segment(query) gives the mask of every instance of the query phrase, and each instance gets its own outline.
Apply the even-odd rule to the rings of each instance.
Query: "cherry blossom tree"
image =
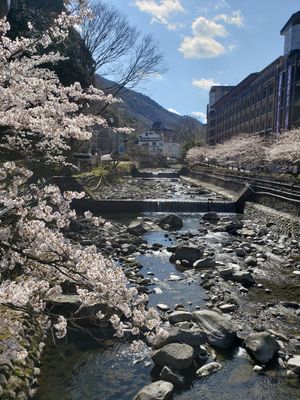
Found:
[[[84,193],[68,192],[61,193],[55,185],[50,184],[41,186],[28,166],[28,161],[47,165],[67,163],[65,156],[72,140],[89,140],[94,124],[106,126],[105,118],[88,113],[90,101],[116,102],[114,97],[92,87],[84,91],[78,84],[63,88],[54,72],[44,67],[61,59],[61,55],[52,53],[43,54],[41,50],[46,49],[55,41],[63,41],[66,37],[69,27],[79,23],[90,14],[83,1],[65,1],[65,10],[53,22],[50,28],[39,37],[22,37],[12,40],[8,38],[9,25],[5,19],[0,20],[0,218],[0,271],[1,275],[0,294],[0,306],[24,312],[37,320],[46,329],[53,329],[59,338],[65,336],[68,322],[62,315],[54,317],[45,309],[45,300],[62,292],[61,284],[67,280],[76,284],[78,294],[83,306],[101,305],[101,309],[95,317],[99,323],[108,322],[114,327],[119,338],[126,329],[138,337],[141,328],[150,338],[153,332],[164,334],[159,328],[159,316],[155,310],[146,308],[147,295],[139,295],[135,287],[130,287],[122,269],[98,252],[95,246],[84,247],[65,237],[65,230],[77,216],[70,206],[72,199],[84,197]],[[12,323],[8,318],[1,316],[1,321],[12,334],[4,343],[2,351],[12,358],[26,358],[26,352],[15,339],[20,332],[20,324]],[[84,216],[93,224],[107,230],[112,228],[110,223],[87,212]],[[35,28],[29,23],[30,30]]]
[[[289,164],[300,164],[300,129],[294,129],[294,130],[283,133],[278,136],[271,147],[268,153],[268,160],[272,163],[276,163],[283,162]]]
[[[265,164],[267,159],[268,145],[265,139],[257,135],[244,134],[244,135],[237,136],[215,146],[206,146],[194,148],[189,151],[187,155],[187,158],[190,163],[196,163],[200,161],[209,161],[213,160],[217,163],[225,166],[232,165],[251,169]]]

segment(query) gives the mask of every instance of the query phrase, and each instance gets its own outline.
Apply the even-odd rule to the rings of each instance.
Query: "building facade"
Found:
[[[164,143],[161,134],[152,131],[148,131],[143,133],[138,136],[137,145],[147,152],[153,154],[162,154],[163,150],[163,147]]]
[[[285,37],[284,50],[284,55],[279,57],[259,73],[253,73],[248,76],[236,86],[212,86],[210,91],[209,104],[207,108],[207,142],[212,145],[222,142],[239,133],[263,133],[274,132],[278,133],[300,126],[300,11],[292,15],[280,32]]]

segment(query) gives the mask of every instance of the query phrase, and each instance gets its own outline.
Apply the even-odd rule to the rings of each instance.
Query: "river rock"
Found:
[[[178,216],[174,214],[171,214],[166,216],[159,221],[159,225],[163,228],[167,225],[169,230],[177,230],[182,228],[183,227],[183,223],[182,219]]]
[[[276,352],[280,350],[280,347],[278,343],[275,338],[266,332],[260,332],[258,333],[253,333],[246,337],[245,341],[245,345],[246,349],[250,352],[257,361],[263,364],[268,363],[274,356]]]
[[[200,377],[204,377],[210,375],[215,372],[221,369],[222,367],[222,365],[216,362],[212,362],[210,363],[205,365],[200,368],[196,371],[196,375]]]
[[[300,375],[300,355],[294,355],[288,360],[287,365],[288,368],[298,375]]]
[[[46,307],[52,311],[63,315],[70,315],[68,314],[73,313],[80,307],[81,303],[79,295],[71,295],[59,294],[61,295],[52,296],[46,300]]]
[[[232,280],[237,282],[241,283],[246,286],[252,286],[255,282],[255,281],[251,273],[250,272],[242,271],[234,271],[232,275]]]
[[[157,308],[161,310],[162,311],[167,311],[171,308],[167,305],[162,303],[158,303],[160,304],[157,304]]]
[[[236,338],[236,332],[230,320],[224,316],[214,311],[208,310],[201,310],[193,313],[193,317],[194,321],[198,324],[199,328],[206,333],[208,338],[208,342],[213,346],[223,349],[229,348],[232,345]]]
[[[215,267],[216,263],[214,259],[209,257],[207,258],[199,259],[193,263],[193,267],[197,269],[202,269],[211,268]]]
[[[235,304],[222,304],[224,305],[220,305],[219,308],[223,313],[228,313],[236,311],[237,307]]]
[[[185,378],[177,373],[169,367],[165,366],[162,370],[160,374],[160,378],[173,384],[177,386],[179,385],[183,385],[185,382]]]
[[[143,221],[139,221],[140,220],[136,221],[132,221],[126,230],[130,233],[137,236],[141,236],[145,233],[147,232],[147,231],[144,226]]]
[[[177,327],[172,327],[167,329],[168,335],[167,337],[160,337],[155,340],[154,344],[154,348],[158,349],[168,344],[173,343],[183,343],[187,344],[191,346],[199,346],[207,342],[207,335],[200,328],[186,329],[181,328]]]
[[[212,220],[216,221],[220,220],[220,216],[215,212],[211,211],[213,212],[208,212],[203,215],[202,218],[202,219],[207,220]]]
[[[182,261],[182,260],[186,260],[191,264],[200,259],[203,255],[203,250],[195,247],[181,246],[176,249],[174,257],[175,261],[177,260]]]
[[[242,248],[237,248],[236,251],[236,255],[239,257],[245,257],[246,253],[244,249]]]
[[[173,343],[167,345],[156,351],[154,353],[152,356],[153,362],[157,365],[163,366],[167,366],[179,370],[185,369],[191,366],[193,362],[194,355],[194,351],[192,346],[185,344]]]
[[[139,392],[134,398],[134,400],[168,400],[172,398],[172,394],[173,390],[174,387],[172,383],[164,381],[165,380],[160,380],[158,381],[150,384],[146,386],[142,389]]]
[[[249,256],[244,260],[246,265],[251,266],[255,266],[257,265],[257,261],[256,257],[252,256]]]
[[[192,313],[191,313],[187,311],[173,311],[169,316],[169,321],[171,324],[175,324],[181,322],[187,321],[191,321],[192,319]]]

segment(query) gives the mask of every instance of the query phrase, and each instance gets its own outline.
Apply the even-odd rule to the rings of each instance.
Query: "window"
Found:
[[[156,142],[152,142],[152,145],[155,146],[156,146]]]

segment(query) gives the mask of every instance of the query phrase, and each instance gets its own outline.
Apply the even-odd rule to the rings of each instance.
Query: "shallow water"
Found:
[[[141,388],[157,378],[150,358],[146,351],[136,355],[132,353],[128,344],[121,342],[116,343],[111,340],[98,343],[86,335],[71,333],[67,338],[58,344],[59,354],[56,347],[52,345],[48,345],[43,359],[41,384],[37,400],[131,400]],[[206,378],[198,379],[192,379],[187,386],[174,393],[174,399],[179,400],[300,400],[300,380],[291,380],[283,376],[286,372],[278,370],[274,367],[262,375],[257,375],[253,370],[254,363],[243,349],[236,348],[231,352],[224,354],[217,353],[217,359],[223,366],[222,370]],[[191,271],[182,272],[176,269],[175,265],[169,262],[170,253],[165,250],[138,256],[138,260],[143,266],[141,271],[146,278],[148,272],[154,273],[153,277],[158,280],[151,288],[159,288],[163,292],[159,294],[150,294],[149,304],[154,306],[158,303],[164,303],[172,307],[177,303],[182,304],[193,311],[197,305],[202,307],[204,303],[205,292],[199,284],[200,280],[199,275]],[[165,231],[147,232],[144,237],[150,244],[160,243],[167,247],[177,242],[172,233],[167,236]],[[201,228],[200,215],[182,215],[184,219],[183,231]],[[220,239],[223,234],[214,234],[208,239],[212,247],[218,249]],[[169,281],[171,274],[181,277],[180,281]]]

